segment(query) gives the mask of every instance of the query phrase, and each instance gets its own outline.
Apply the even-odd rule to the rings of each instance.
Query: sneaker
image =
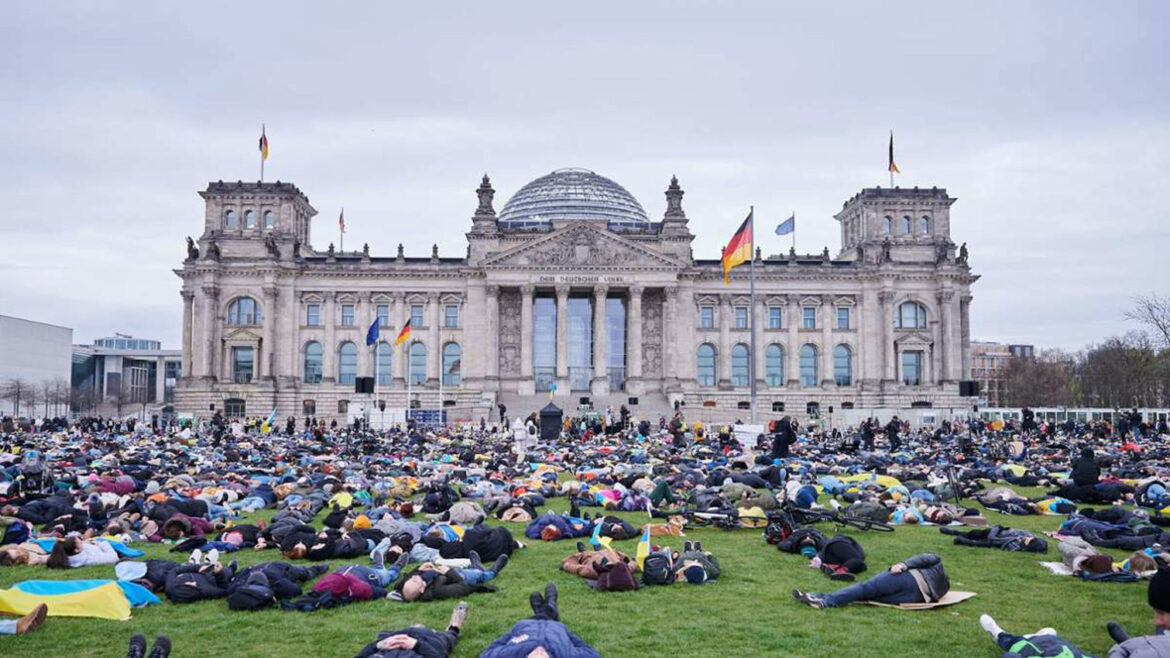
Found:
[[[469,552],[468,556],[470,563],[470,568],[478,570],[483,570],[484,566],[482,562],[480,557],[476,551],[473,550]]]
[[[36,607],[26,615],[17,620],[16,625],[16,635],[24,635],[34,631],[41,626],[47,616],[48,609],[47,605],[42,603]]]
[[[576,547],[578,552],[586,552],[587,549],[584,543],[580,541],[576,543]]]
[[[398,557],[392,566],[400,570],[404,569],[408,565],[410,561],[410,554],[406,552],[402,552]]]
[[[384,562],[385,558],[385,551],[380,551],[375,548],[370,555],[373,567],[376,569],[380,570],[385,568]]]
[[[468,613],[469,605],[464,601],[460,601],[455,607],[448,625],[448,629],[462,629]]]
[[[509,560],[509,556],[506,554],[501,554],[496,560],[493,565],[491,570],[498,576],[506,566]]]
[[[823,600],[808,593],[804,593],[797,589],[792,590],[792,594],[795,600],[816,609],[823,609],[825,606]]]
[[[370,553],[371,560],[375,560],[375,554],[380,552],[384,554],[391,547],[391,541],[389,537],[385,537],[380,541],[378,543]]]
[[[205,559],[208,564],[219,564],[219,550],[212,548],[206,555]]]
[[[688,541],[684,541],[684,552],[690,552],[692,549],[692,542]]]
[[[983,613],[979,618],[980,626],[994,639],[998,639],[998,637],[1003,631],[991,616]]]
[[[645,507],[647,514],[653,519],[653,503],[647,498]]]
[[[171,639],[166,635],[160,635],[156,637],[153,648],[147,658],[168,658],[171,652]]]
[[[135,634],[130,640],[126,658],[145,658],[147,646],[145,637],[141,634]]]
[[[704,552],[704,549],[702,547],[701,542],[695,541],[697,542],[693,542],[692,546],[693,550],[700,552]]]
[[[188,560],[188,564],[198,565],[203,563],[203,552],[197,548],[192,551]]]

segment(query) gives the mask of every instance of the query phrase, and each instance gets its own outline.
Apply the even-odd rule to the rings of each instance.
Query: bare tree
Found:
[[[1134,297],[1133,302],[1135,306],[1124,314],[1127,319],[1138,322],[1154,332],[1158,340],[1163,348],[1170,348],[1170,297],[1162,297],[1155,294]]]
[[[70,383],[63,377],[59,376],[53,379],[53,383],[54,414],[59,416],[67,413],[70,400]]]
[[[50,417],[50,405],[55,403],[55,399],[54,386],[52,380],[43,380],[39,387],[39,393],[41,397],[43,412],[43,417]]]
[[[29,384],[24,392],[23,398],[26,404],[26,414],[31,421],[34,418],[37,412],[36,407],[37,403],[40,402],[40,394],[37,386]]]
[[[19,417],[21,405],[22,401],[26,401],[29,393],[32,389],[31,385],[25,380],[20,378],[9,378],[0,388],[0,398],[12,402],[13,416]]]

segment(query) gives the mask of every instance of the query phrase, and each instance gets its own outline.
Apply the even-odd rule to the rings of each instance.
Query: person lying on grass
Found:
[[[701,542],[685,542],[682,554],[677,557],[673,564],[673,576],[675,582],[685,582],[693,584],[702,584],[708,581],[717,580],[721,574],[719,563],[713,553],[704,551]]]
[[[939,529],[941,533],[954,536],[954,545],[993,548],[1005,551],[1019,551],[1039,553],[1044,553],[1048,550],[1046,540],[1027,531],[997,525],[992,527],[975,529],[964,532],[945,527]]]
[[[468,612],[468,603],[460,601],[455,607],[446,629],[442,632],[420,625],[398,630],[379,632],[377,640],[368,644],[359,651],[355,658],[447,658],[457,642]]]
[[[508,563],[508,555],[502,555],[495,561],[490,569],[485,569],[475,553],[472,553],[471,562],[472,566],[468,568],[454,568],[426,562],[402,577],[394,587],[394,592],[404,601],[410,602],[462,597],[475,592],[486,592],[495,591],[494,587],[486,584],[497,576]]]
[[[896,564],[866,581],[846,587],[833,593],[805,593],[796,588],[791,592],[797,601],[818,609],[844,606],[852,603],[869,601],[896,605],[910,603],[931,603],[939,601],[949,591],[950,583],[940,557],[932,553],[923,553]]]
[[[534,614],[530,618],[519,621],[507,632],[498,638],[481,653],[480,658],[600,658],[600,653],[583,640],[571,632],[560,620],[557,589],[554,584],[548,583],[542,596],[539,592],[530,593],[530,604]]]

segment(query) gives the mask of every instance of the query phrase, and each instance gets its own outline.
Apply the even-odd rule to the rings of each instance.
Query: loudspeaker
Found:
[[[960,396],[967,397],[977,397],[979,394],[979,383],[976,381],[959,381],[959,388]]]
[[[354,392],[358,394],[368,393],[371,394],[374,392],[374,377],[356,377],[354,383],[355,387]]]
[[[829,414],[833,414],[834,410],[833,404],[828,407],[828,412]]]
[[[637,397],[629,397],[628,400],[628,405],[631,406],[637,406],[639,403],[639,398]]]

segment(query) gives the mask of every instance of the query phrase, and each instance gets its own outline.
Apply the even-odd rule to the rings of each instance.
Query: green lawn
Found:
[[[519,619],[530,614],[527,595],[551,580],[559,586],[563,622],[607,656],[999,656],[998,651],[977,620],[986,611],[1010,632],[1029,633],[1050,625],[1086,650],[1103,655],[1111,645],[1103,625],[1117,619],[1133,632],[1149,632],[1153,627],[1144,584],[1087,583],[1073,578],[1052,576],[1038,564],[1038,555],[955,546],[934,527],[913,527],[890,533],[857,533],[874,571],[918,552],[933,551],[944,557],[953,588],[978,592],[978,597],[953,607],[917,613],[865,606],[819,611],[794,603],[789,590],[821,591],[838,587],[797,556],[783,554],[763,542],[761,530],[691,530],[687,535],[718,555],[724,574],[719,581],[699,587],[680,584],[625,593],[596,593],[576,577],[559,571],[560,559],[574,548],[569,541],[530,544],[518,553],[496,582],[501,591],[469,597],[470,613],[455,655],[474,656]],[[50,617],[40,631],[25,637],[0,637],[0,656],[121,656],[132,633],[171,635],[175,656],[352,656],[380,630],[419,624],[444,627],[454,601],[408,604],[380,600],[310,613],[271,610],[251,613],[229,612],[223,599],[182,606],[164,601],[162,605],[134,611],[130,622]],[[0,586],[26,579],[110,578],[112,565],[63,572],[29,567],[0,569]],[[1061,517],[1008,517],[991,512],[988,520],[1038,531],[1056,529]],[[275,551],[233,553],[242,565],[280,558]],[[138,545],[154,558],[175,558],[163,545]],[[614,543],[632,556],[637,540]],[[644,514],[626,514],[636,525],[645,522]],[[1059,560],[1053,544],[1046,559]],[[512,525],[513,533],[520,537],[523,526]],[[556,500],[553,507],[564,512],[565,504]]]

